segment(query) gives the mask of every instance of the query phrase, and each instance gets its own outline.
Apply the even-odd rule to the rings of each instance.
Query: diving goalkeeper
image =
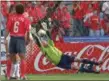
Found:
[[[54,43],[51,38],[49,31],[46,31],[42,29],[40,29],[37,34],[36,32],[32,33],[33,38],[35,41],[35,42],[39,47],[43,53],[44,55],[45,53],[45,55],[52,63],[61,68],[66,69],[75,69],[79,70],[79,67],[78,67],[74,65],[71,64],[74,62],[81,62],[85,64],[92,63],[96,65],[99,65],[101,63],[99,62],[91,61],[87,59],[80,59],[74,56],[72,56],[64,55],[62,51],[61,51],[57,48],[55,47]]]

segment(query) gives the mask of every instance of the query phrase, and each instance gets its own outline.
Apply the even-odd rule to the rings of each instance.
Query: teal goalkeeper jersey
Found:
[[[55,47],[53,41],[49,39],[48,42],[48,46],[46,47],[41,46],[41,50],[43,51],[50,61],[54,63],[56,65],[58,65],[61,59],[62,53],[60,50]]]

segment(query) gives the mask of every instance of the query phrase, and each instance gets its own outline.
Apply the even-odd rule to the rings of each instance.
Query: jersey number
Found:
[[[19,29],[19,22],[17,20],[14,24],[14,32],[17,33],[18,33]]]

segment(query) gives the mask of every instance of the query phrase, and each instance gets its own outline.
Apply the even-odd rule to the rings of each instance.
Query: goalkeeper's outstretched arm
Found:
[[[48,37],[52,40],[52,38],[50,33],[47,29],[46,33]]]
[[[32,35],[34,39],[36,44],[40,47],[41,47],[41,43],[38,37],[39,36],[37,36],[33,34]]]

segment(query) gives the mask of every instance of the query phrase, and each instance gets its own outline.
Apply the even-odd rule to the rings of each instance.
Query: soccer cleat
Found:
[[[10,77],[10,80],[16,79],[16,77]]]
[[[100,74],[100,71],[95,71],[96,74]]]
[[[21,80],[21,78],[20,77],[16,77],[16,80]]]
[[[3,70],[4,75],[5,73],[5,78],[8,80],[10,80],[10,77],[8,77],[5,70]]]
[[[3,72],[5,75],[5,77],[7,77],[6,72],[4,69]]]
[[[22,79],[20,80],[27,80],[29,79],[25,76],[20,78]]]

